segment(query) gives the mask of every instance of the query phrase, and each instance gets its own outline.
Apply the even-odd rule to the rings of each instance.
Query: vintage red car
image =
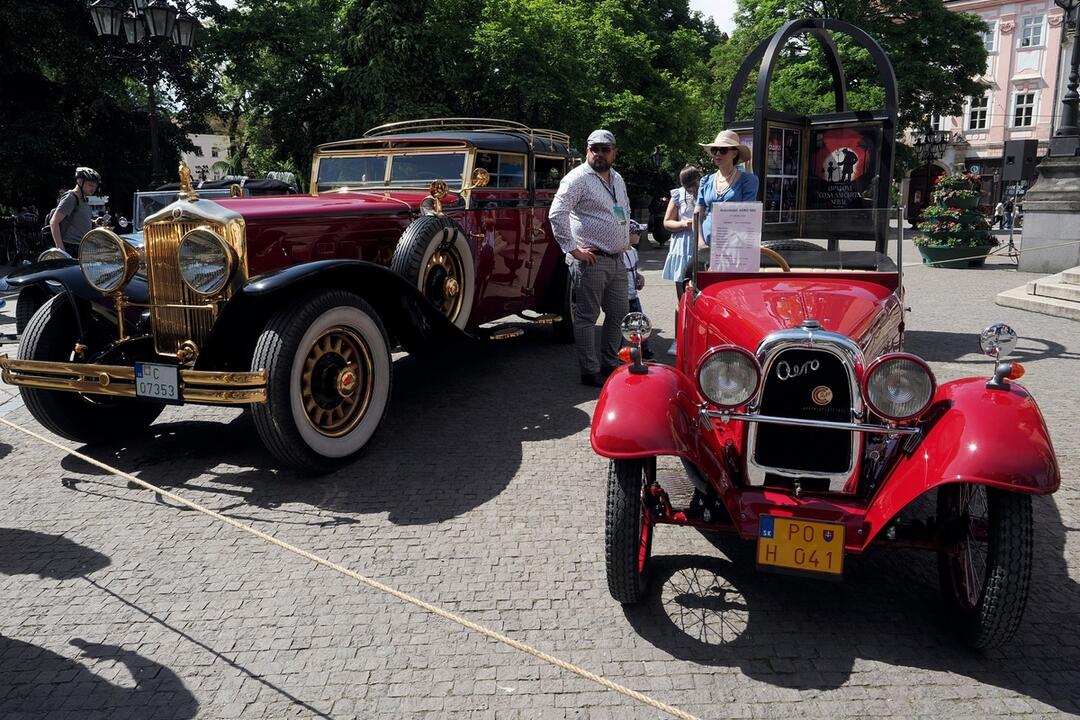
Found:
[[[990,326],[981,336],[983,350],[997,359],[990,377],[973,377],[938,384],[927,362],[904,351],[903,287],[897,266],[883,253],[818,248],[802,240],[779,245],[783,270],[764,268],[758,273],[699,272],[678,310],[678,349],[675,367],[641,362],[632,344],[633,360],[610,376],[600,396],[590,431],[593,449],[611,460],[607,486],[606,556],[609,593],[622,604],[642,600],[648,580],[653,527],[662,523],[733,532],[755,544],[758,569],[841,578],[845,559],[875,546],[918,548],[937,552],[943,594],[964,640],[979,649],[996,646],[1011,638],[1024,612],[1032,563],[1032,496],[1053,493],[1060,484],[1059,470],[1042,415],[1034,399],[1015,378],[1023,374],[1020,364],[1004,360],[1017,338],[1005,325]],[[665,489],[664,467],[693,484],[693,498],[677,506]],[[905,511],[930,493],[937,497],[933,520],[909,520]],[[648,334],[648,319],[632,312],[624,322],[624,333],[633,344]]]
[[[19,386],[27,408],[44,427],[63,437],[86,443],[112,440],[149,425],[168,403],[250,406],[262,441],[279,462],[308,472],[329,470],[362,450],[380,425],[390,398],[393,347],[421,351],[452,337],[491,335],[481,326],[511,315],[551,325],[561,339],[571,339],[568,272],[547,220],[548,207],[573,158],[568,135],[500,120],[452,118],[398,123],[375,128],[359,139],[322,145],[314,155],[309,195],[200,199],[183,167],[180,198],[144,219],[141,242],[96,227],[82,239],[79,259],[49,259],[9,276],[22,301],[41,303],[26,325],[17,359],[0,357],[3,381]]]

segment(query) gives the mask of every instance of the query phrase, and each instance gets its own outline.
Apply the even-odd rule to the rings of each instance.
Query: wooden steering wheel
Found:
[[[760,249],[761,254],[773,260],[779,264],[783,272],[791,272],[791,267],[783,257],[777,252],[769,248],[762,246]]]

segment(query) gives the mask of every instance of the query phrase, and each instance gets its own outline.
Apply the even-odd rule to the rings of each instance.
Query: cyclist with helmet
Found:
[[[75,174],[75,187],[63,194],[49,220],[49,231],[56,247],[65,250],[74,257],[77,253],[81,239],[92,227],[91,210],[86,198],[95,194],[100,184],[100,175],[90,167],[77,167]]]

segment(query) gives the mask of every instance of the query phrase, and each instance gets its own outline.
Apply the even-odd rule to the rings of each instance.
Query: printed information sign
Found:
[[[716,272],[758,272],[760,268],[760,250],[761,246],[763,205],[759,202],[725,202],[712,204],[711,214],[711,239],[709,271]]]

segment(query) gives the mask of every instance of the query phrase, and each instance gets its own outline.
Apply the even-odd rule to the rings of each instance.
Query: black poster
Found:
[[[880,125],[823,129],[812,130],[810,138],[810,165],[808,177],[807,216],[806,231],[825,237],[848,237],[873,240],[876,214],[879,210],[876,196],[880,171],[881,135]],[[881,212],[888,202],[880,202]]]

